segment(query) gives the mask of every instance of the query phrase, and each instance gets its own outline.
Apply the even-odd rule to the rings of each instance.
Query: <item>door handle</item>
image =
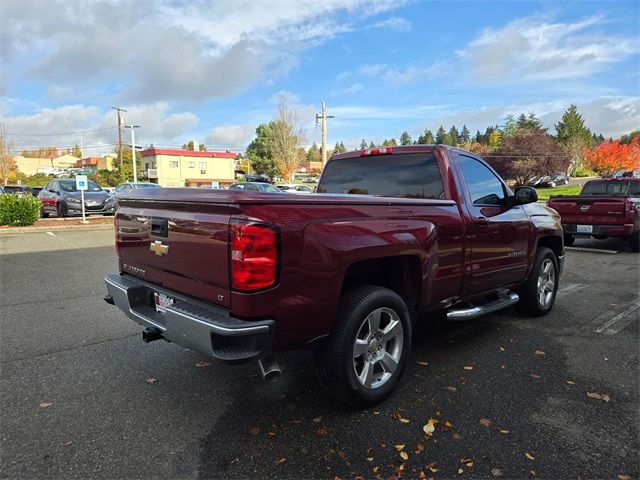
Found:
[[[489,222],[487,218],[483,216],[475,218],[474,219],[474,223],[477,225],[488,225]]]

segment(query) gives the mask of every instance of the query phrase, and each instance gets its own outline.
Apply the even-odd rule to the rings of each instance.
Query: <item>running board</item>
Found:
[[[485,315],[508,307],[518,302],[519,296],[514,292],[510,292],[505,295],[497,299],[480,306],[474,306],[468,308],[451,310],[447,312],[447,320],[452,321],[464,321],[474,319]]]

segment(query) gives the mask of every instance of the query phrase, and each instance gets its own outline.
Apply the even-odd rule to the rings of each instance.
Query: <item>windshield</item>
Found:
[[[317,190],[318,193],[361,194],[410,198],[444,198],[444,189],[438,164],[433,154],[422,153],[418,154],[404,154],[362,157],[342,159],[329,162],[326,167]]]
[[[67,192],[77,192],[76,186],[76,182],[59,182],[61,190]],[[87,191],[103,191],[96,183],[92,181],[88,181],[88,186]]]
[[[629,195],[638,196],[640,189],[640,182],[636,181],[592,181],[585,184],[581,194],[584,195],[600,195],[623,196]]]
[[[258,184],[257,188],[261,191],[271,193],[279,193],[282,191],[281,190],[271,185],[267,184]]]
[[[156,184],[150,183],[142,183],[140,184],[132,184],[133,187],[138,189],[143,188],[160,188],[160,186]]]

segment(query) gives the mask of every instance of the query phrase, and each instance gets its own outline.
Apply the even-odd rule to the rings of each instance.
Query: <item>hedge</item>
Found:
[[[22,226],[31,225],[39,219],[41,206],[40,200],[30,195],[1,194],[0,197],[0,225]]]

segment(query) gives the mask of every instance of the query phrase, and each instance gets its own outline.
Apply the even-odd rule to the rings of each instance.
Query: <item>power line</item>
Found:
[[[79,131],[63,133],[52,133],[34,134],[12,133],[6,133],[7,136],[35,137],[52,136],[69,136],[81,134],[91,133],[115,129],[116,127],[107,127],[103,128],[90,130]]]

